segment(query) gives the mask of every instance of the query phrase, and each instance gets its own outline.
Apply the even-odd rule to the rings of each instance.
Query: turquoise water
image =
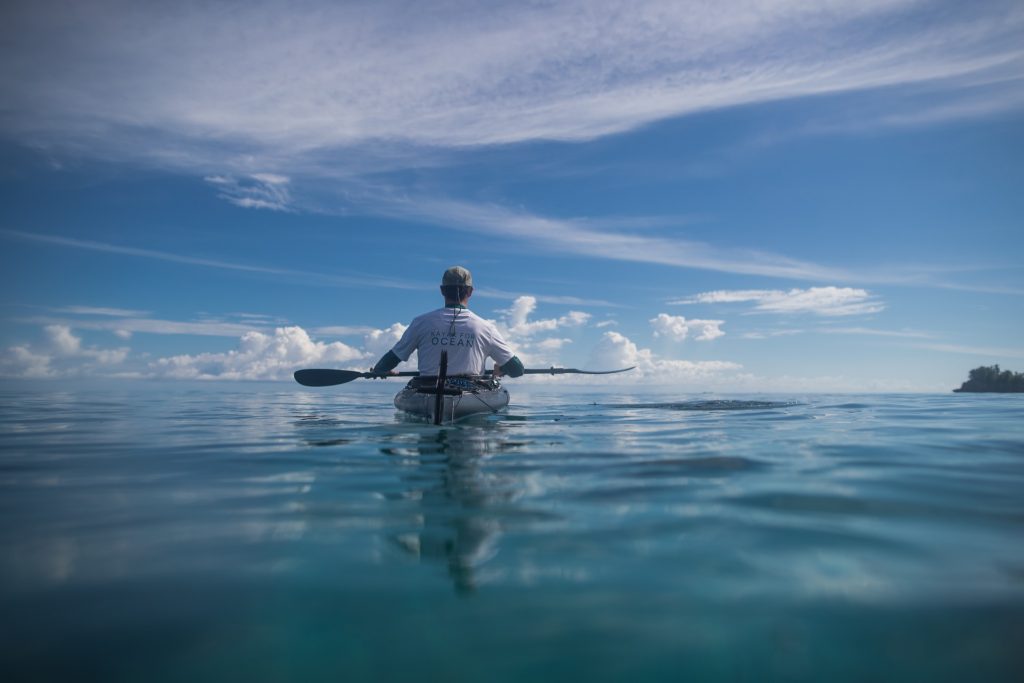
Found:
[[[508,413],[444,428],[400,418],[389,404],[395,386],[368,383],[313,391],[287,385],[135,385],[63,390],[56,384],[0,391],[0,670],[4,680],[203,681],[842,680],[1021,680],[1024,666],[1024,397],[1003,395],[721,396],[649,393],[637,390],[559,391],[557,384],[527,387],[510,383],[512,404]]]

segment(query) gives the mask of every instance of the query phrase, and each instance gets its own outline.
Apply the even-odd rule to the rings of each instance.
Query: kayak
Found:
[[[507,390],[503,388],[498,380],[491,377],[468,377],[456,376],[446,378],[444,384],[444,395],[442,396],[440,421],[435,418],[435,408],[437,401],[436,377],[414,377],[394,398],[395,407],[407,413],[432,420],[436,423],[455,421],[472,415],[496,413],[508,405],[510,398]]]
[[[346,383],[358,378],[384,378],[392,376],[413,376],[412,380],[395,396],[394,403],[398,409],[413,415],[428,418],[436,425],[479,414],[495,413],[507,406],[509,402],[509,394],[501,385],[494,372],[471,376],[462,375],[448,376],[447,371],[447,351],[442,351],[436,376],[422,375],[418,372],[406,371],[394,373],[363,372],[347,370],[323,369],[301,369],[294,372],[295,380],[305,386],[329,386]],[[521,374],[571,374],[604,375],[625,372],[634,368],[606,371],[588,371],[569,368],[552,368],[546,369],[523,369]]]

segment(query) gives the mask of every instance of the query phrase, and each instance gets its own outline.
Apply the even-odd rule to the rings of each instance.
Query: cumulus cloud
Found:
[[[619,380],[626,381],[641,378],[652,382],[705,381],[720,377],[726,373],[734,373],[743,367],[739,364],[728,361],[693,361],[659,358],[649,349],[641,348],[626,336],[614,331],[609,331],[604,333],[601,339],[592,351],[590,362],[594,368],[611,369],[636,366],[637,370],[629,374],[629,378]]]
[[[710,341],[726,334],[719,328],[725,322],[721,320],[704,320],[694,319],[688,320],[682,316],[672,316],[661,312],[657,317],[653,318],[649,321],[653,328],[655,338],[664,337],[677,342],[684,341],[692,332],[696,333],[694,339],[701,341]]]
[[[556,365],[560,363],[558,352],[574,340],[565,336],[545,337],[541,335],[555,332],[581,328],[585,326],[591,318],[591,314],[580,311],[570,311],[560,317],[531,320],[530,316],[534,313],[537,307],[537,297],[525,295],[517,297],[509,308],[502,311],[503,317],[497,321],[498,329],[515,349],[518,356],[526,365]]]
[[[381,356],[395,346],[408,327],[401,323],[395,323],[384,329],[373,329],[365,333],[363,337],[364,350],[372,356]]]
[[[4,354],[0,356],[0,375],[8,377],[41,378],[54,377],[58,372],[51,366],[52,355],[39,352],[26,345],[20,345],[8,348]]]
[[[538,350],[547,352],[550,351],[557,351],[564,347],[565,345],[573,343],[573,340],[568,338],[548,338],[537,342],[536,342],[535,346]]]
[[[673,304],[721,304],[754,302],[754,310],[767,313],[794,314],[810,313],[822,316],[844,316],[872,314],[884,310],[885,305],[865,289],[845,287],[827,286],[803,289],[795,288],[787,291],[779,290],[721,290],[702,293],[689,297],[669,302]]]
[[[272,334],[256,331],[247,332],[240,339],[238,348],[222,353],[203,353],[195,355],[180,355],[159,359],[151,364],[151,369],[158,375],[181,379],[220,379],[275,380],[288,379],[297,368],[329,364],[344,364],[356,361],[363,365],[368,357],[366,352],[339,342],[326,343],[312,340],[303,328],[296,326],[276,328]]]
[[[73,335],[69,327],[61,325],[48,325],[44,329],[48,337],[49,343],[57,354],[65,356],[75,355],[80,352],[81,346],[81,339]]]
[[[93,346],[84,346],[80,337],[76,336],[70,326],[54,324],[43,327],[45,340],[41,346],[26,344],[9,347],[0,357],[0,375],[17,377],[38,378],[91,374],[101,367],[107,369],[123,364],[131,351],[127,347],[104,349]]]
[[[68,325],[50,324],[43,327],[44,340],[40,345],[22,344],[10,347],[0,352],[0,375],[8,377],[153,376],[184,379],[287,380],[297,368],[314,366],[364,368],[394,345],[405,330],[404,324],[396,323],[384,329],[360,328],[365,331],[360,348],[337,341],[329,342],[312,339],[302,327],[284,326],[269,330],[246,330],[239,336],[236,348],[228,351],[178,355],[156,359],[143,366],[141,357],[130,367],[125,366],[130,350],[126,347],[106,349],[84,344]],[[408,364],[415,366],[415,354]]]
[[[557,318],[534,320],[527,319],[537,308],[537,299],[533,296],[519,296],[513,303],[510,308],[504,311],[505,316],[504,323],[510,336],[521,337],[529,337],[541,332],[547,332],[566,327],[579,327],[585,325],[592,316],[588,313],[577,311],[571,311],[564,315]]]

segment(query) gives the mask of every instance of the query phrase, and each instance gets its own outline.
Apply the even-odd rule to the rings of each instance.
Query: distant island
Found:
[[[998,393],[1019,393],[1024,392],[1024,373],[1016,373],[1008,370],[1000,371],[999,365],[977,367],[969,372],[969,379],[953,392]]]

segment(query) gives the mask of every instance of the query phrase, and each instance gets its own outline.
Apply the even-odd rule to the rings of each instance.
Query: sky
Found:
[[[459,263],[474,272],[473,311],[497,324],[527,366],[607,369],[636,365],[638,370],[615,378],[625,386],[666,385],[684,391],[761,392],[950,391],[980,364],[1024,371],[1024,5],[1017,1],[880,0],[452,2],[179,2],[12,0],[0,10],[0,377],[36,380],[288,380],[297,367],[368,368],[395,343],[412,317],[442,305],[437,286],[445,268]]]

